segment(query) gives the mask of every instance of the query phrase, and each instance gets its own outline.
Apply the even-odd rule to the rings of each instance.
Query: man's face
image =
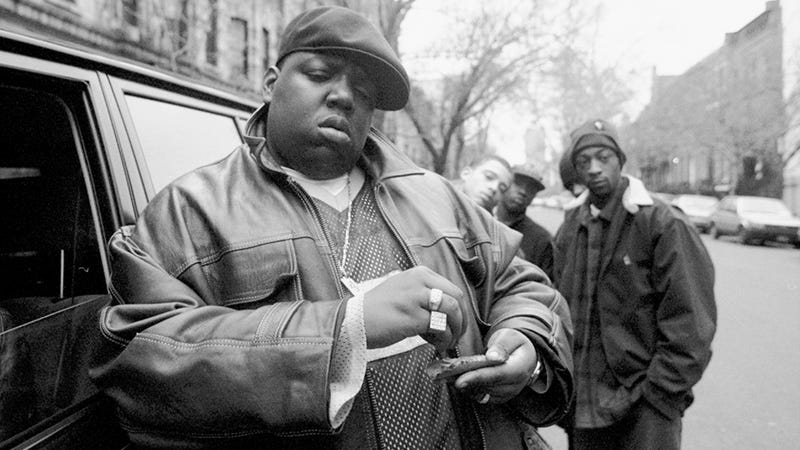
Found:
[[[614,191],[619,183],[621,176],[621,164],[616,154],[613,150],[603,147],[590,147],[580,151],[575,157],[574,161],[575,167],[583,183],[590,191],[593,197],[603,200],[608,199]]]
[[[484,208],[490,211],[497,202],[501,193],[505,192],[512,180],[512,174],[503,164],[495,160],[488,160],[475,167],[468,167],[461,171],[461,178],[464,182],[463,189],[466,194]]]
[[[362,154],[373,114],[377,88],[362,68],[341,56],[307,52],[296,52],[286,57],[280,69],[271,67],[265,76],[265,99],[269,104],[267,123],[267,146],[279,161],[313,179],[329,179],[343,174],[351,169]]]
[[[511,185],[501,197],[502,206],[508,212],[514,214],[524,214],[527,208],[539,191],[539,188],[534,181],[524,176],[515,175],[513,183]]]

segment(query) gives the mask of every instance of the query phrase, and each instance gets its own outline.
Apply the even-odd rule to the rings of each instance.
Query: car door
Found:
[[[109,166],[118,164],[106,156],[116,152],[104,140],[110,130],[96,72],[0,51],[0,105],[5,124],[0,129],[0,256],[0,432],[0,448],[121,448],[127,443],[107,404],[89,378],[87,369],[98,338],[97,311],[110,300],[106,290],[108,266],[104,245],[112,230],[120,225],[117,205],[120,194],[126,195],[125,183],[120,190],[112,187]]]

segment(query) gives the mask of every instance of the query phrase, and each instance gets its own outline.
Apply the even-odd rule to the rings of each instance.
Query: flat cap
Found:
[[[531,163],[525,163],[523,164],[517,165],[512,168],[512,172],[515,177],[519,176],[527,178],[533,181],[536,186],[537,190],[543,190],[545,187],[543,183],[543,177],[541,173],[535,165]]]
[[[289,54],[299,51],[333,53],[355,61],[373,80],[377,89],[376,108],[391,111],[402,109],[409,99],[409,78],[398,57],[379,30],[360,14],[350,9],[336,6],[325,6],[304,11],[292,20],[285,29],[279,49],[277,65]]]

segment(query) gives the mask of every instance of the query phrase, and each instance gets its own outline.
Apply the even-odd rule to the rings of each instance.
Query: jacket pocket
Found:
[[[486,278],[486,267],[484,262],[479,255],[480,250],[476,247],[467,247],[465,242],[459,238],[447,237],[445,240],[451,251],[456,255],[467,282],[472,286],[477,287],[481,286],[484,282]]]
[[[274,241],[249,243],[233,246],[206,258],[201,262],[210,293],[221,305],[235,307],[252,306],[253,303],[274,303],[280,301],[296,300],[300,296],[296,293],[298,272],[296,256],[292,240],[286,239]]]

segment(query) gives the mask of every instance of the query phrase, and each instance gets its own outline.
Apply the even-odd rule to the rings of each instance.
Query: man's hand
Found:
[[[465,319],[468,311],[462,311],[460,299],[464,296],[460,289],[448,280],[424,266],[418,266],[392,276],[364,294],[364,322],[368,348],[378,348],[390,345],[407,337],[419,335],[432,344],[441,352],[453,346],[465,329]],[[431,289],[440,289],[443,294],[439,311],[447,314],[447,326],[445,331],[432,331],[428,329],[430,318],[429,301]]]
[[[488,359],[505,362],[496,366],[482,368],[462,374],[455,382],[455,387],[467,393],[478,402],[504,403],[516,396],[528,383],[537,361],[537,352],[529,338],[519,331],[512,329],[500,329],[490,337],[486,354]]]

